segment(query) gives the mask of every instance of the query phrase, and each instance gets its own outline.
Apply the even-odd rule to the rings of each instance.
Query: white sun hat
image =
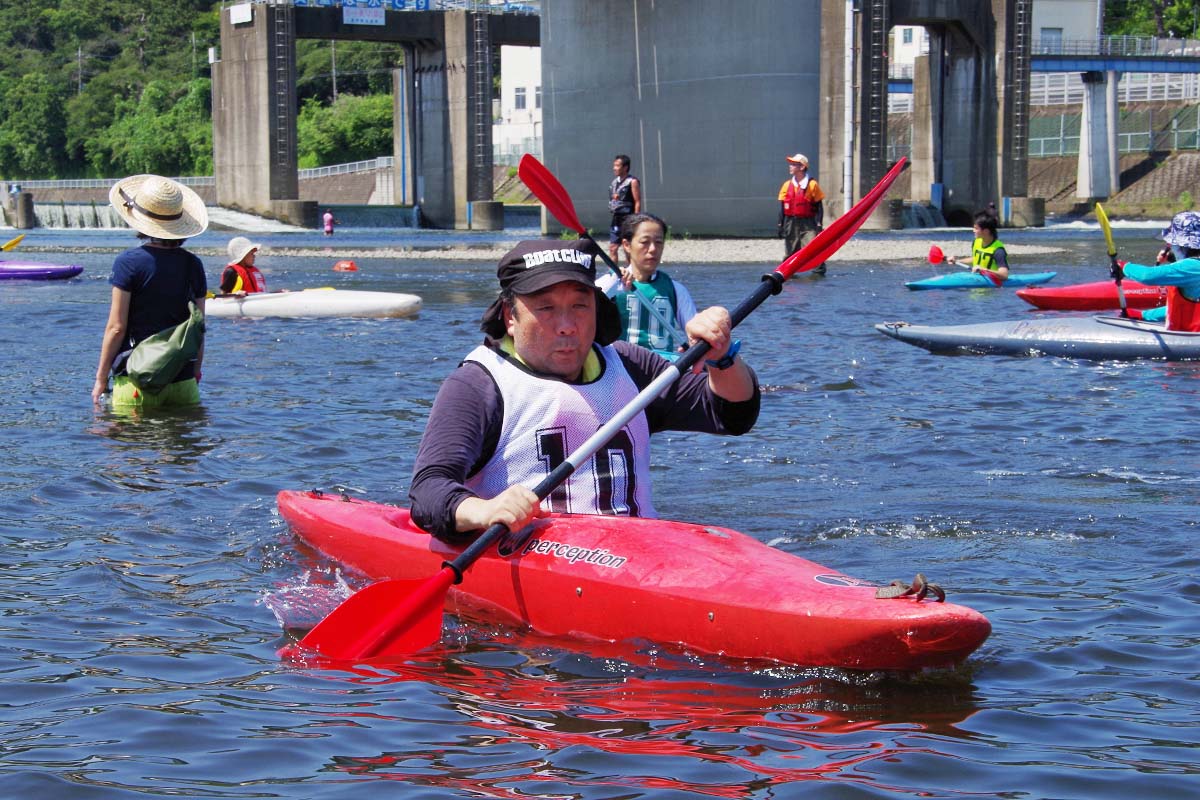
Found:
[[[230,263],[239,263],[244,259],[246,255],[252,251],[261,249],[261,245],[257,243],[252,242],[248,238],[239,236],[230,240],[227,246],[227,252],[230,259]]]
[[[125,222],[136,231],[153,238],[173,240],[185,239],[203,233],[208,227],[207,210],[203,201],[195,191],[172,180],[156,175],[144,174],[127,177],[117,182],[111,189],[109,195],[110,203]]]

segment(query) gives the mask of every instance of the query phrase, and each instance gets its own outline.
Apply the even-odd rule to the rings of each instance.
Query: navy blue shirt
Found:
[[[184,321],[189,317],[188,301],[204,297],[208,290],[202,263],[198,257],[182,248],[167,248],[144,245],[121,252],[115,259],[109,281],[113,286],[131,293],[128,321],[128,340],[124,349],[129,349],[145,338]],[[193,366],[189,363],[175,380],[182,380],[193,377]]]

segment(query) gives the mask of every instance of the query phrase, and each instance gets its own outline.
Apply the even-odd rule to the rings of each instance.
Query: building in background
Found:
[[[541,47],[501,46],[500,73],[501,92],[498,109],[494,109],[493,120],[494,164],[515,166],[523,154],[530,153],[540,158],[542,154],[542,106]]]

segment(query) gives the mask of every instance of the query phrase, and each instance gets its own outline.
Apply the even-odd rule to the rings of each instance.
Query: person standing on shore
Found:
[[[810,242],[823,228],[823,200],[825,196],[816,180],[808,175],[808,159],[804,154],[797,153],[786,158],[790,175],[779,190],[780,212],[777,229],[778,237],[785,239],[785,258],[789,257]],[[821,264],[812,271],[818,274],[826,274],[826,265]]]
[[[630,174],[631,159],[628,155],[621,154],[614,157],[613,168],[614,177],[609,188],[609,207],[612,214],[609,238],[609,254],[615,265],[620,263],[620,248],[622,224],[627,216],[642,212],[640,182],[638,178]]]
[[[209,217],[203,201],[192,189],[158,175],[136,175],[117,182],[110,191],[110,202],[120,216],[145,242],[116,256],[109,281],[112,287],[110,308],[91,397],[96,405],[107,391],[110,371],[113,377],[111,404],[115,407],[178,407],[198,404],[203,346],[164,389],[153,395],[139,390],[125,373],[124,362],[137,344],[152,335],[182,323],[190,317],[189,300],[203,312],[207,287],[203,266],[199,258],[182,247],[186,239],[206,231]]]

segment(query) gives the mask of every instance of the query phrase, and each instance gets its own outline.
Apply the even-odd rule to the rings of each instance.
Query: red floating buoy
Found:
[[[333,271],[346,272],[358,271],[358,268],[353,260],[342,260],[335,263],[333,267]]]

